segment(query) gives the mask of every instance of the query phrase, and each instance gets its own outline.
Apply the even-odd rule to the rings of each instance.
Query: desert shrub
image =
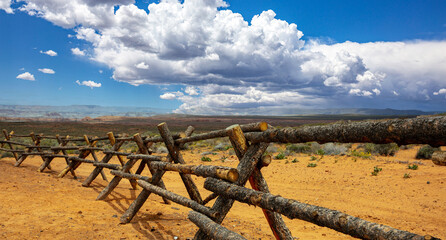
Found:
[[[298,163],[299,161],[299,159],[298,161],[295,157],[292,161],[292,163]]]
[[[213,149],[213,150],[218,151],[223,151],[227,150],[232,147],[229,143],[222,142],[222,143],[217,144]]]
[[[280,159],[285,159],[286,158],[285,154],[281,152],[282,153],[277,154],[275,157],[275,159],[282,160]]]
[[[439,151],[441,149],[432,147],[429,145],[423,145],[418,151],[416,155],[416,159],[431,159],[433,154],[435,151]]]
[[[405,173],[403,177],[403,178],[408,179],[406,178],[411,178],[411,177],[410,173]]]
[[[58,146],[59,144],[57,140],[55,139],[42,139],[40,143],[41,146]]]
[[[203,156],[201,159],[201,161],[207,162],[211,162],[212,161],[209,157]]]
[[[319,143],[315,142],[308,142],[310,143],[306,143],[310,146],[311,151],[310,149],[311,153],[318,154],[318,152],[321,148],[321,145]]]
[[[276,146],[272,144],[270,144],[266,150],[266,152],[270,153],[274,153],[278,152],[278,150],[277,146]]]
[[[418,168],[418,165],[414,164],[412,165],[408,165],[408,169],[415,170],[419,169]]]
[[[156,153],[168,153],[168,151],[166,147],[162,146],[156,148]]]
[[[371,153],[367,152],[360,151],[354,150],[352,151],[351,151],[349,155],[353,157],[357,157],[365,159],[370,159],[371,157]]]
[[[326,155],[344,155],[346,154],[348,149],[346,144],[339,144],[331,143],[327,143],[322,146],[322,149]]]
[[[301,153],[308,153],[312,150],[311,149],[310,145],[303,143],[299,143],[301,144],[292,144],[287,146],[286,149],[286,150],[290,152]]]
[[[367,143],[358,146],[358,149],[362,149],[364,152],[369,153],[372,155],[373,155],[394,156],[395,154],[399,149],[398,145],[394,143],[384,144],[379,144]]]
[[[379,172],[383,171],[382,170],[382,168],[378,168],[378,166],[375,166],[372,172],[371,173],[372,176],[377,176]]]
[[[0,158],[10,158],[14,157],[13,153],[11,152],[5,152],[1,154]]]
[[[306,166],[308,167],[312,167],[313,168],[317,166],[317,164],[315,163],[310,163]]]

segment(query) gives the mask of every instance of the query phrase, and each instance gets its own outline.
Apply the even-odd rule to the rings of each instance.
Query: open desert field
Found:
[[[398,151],[393,157],[375,156],[369,159],[347,156],[323,156],[293,153],[284,159],[274,159],[270,165],[261,170],[270,188],[271,193],[302,202],[338,210],[357,217],[423,235],[427,234],[446,239],[446,167],[434,165],[431,160],[416,160],[415,156],[419,145],[412,148]],[[151,195],[140,211],[130,224],[123,225],[119,223],[119,218],[137,196],[141,190],[132,190],[128,181],[123,180],[105,201],[95,201],[97,195],[108,183],[98,177],[89,188],[82,187],[81,183],[94,168],[88,164],[81,165],[76,172],[79,178],[75,179],[69,174],[63,178],[57,178],[57,174],[66,166],[64,159],[55,159],[52,163],[52,170],[46,170],[42,173],[36,172],[42,161],[39,157],[30,157],[19,168],[13,167],[15,160],[11,158],[0,158],[0,239],[191,239],[198,228],[187,219],[188,209],[177,204],[165,205],[160,197]],[[260,208],[236,202],[224,221],[223,225],[249,239],[274,239]],[[181,152],[187,164],[207,164],[236,167],[238,159],[227,150],[214,151],[211,146],[195,146]],[[352,237],[300,220],[292,220],[283,218],[296,239],[353,239]],[[174,172],[167,172],[163,178],[168,190],[187,196],[184,186],[178,174]],[[204,197],[211,193],[203,187],[204,178],[192,176]],[[285,145],[274,145],[273,157],[285,149]],[[202,162],[203,152],[212,151],[208,156],[212,162]],[[375,166],[383,169],[375,176],[371,176]],[[417,164],[418,170],[407,169],[409,164]],[[112,179],[112,175],[105,171],[108,179]],[[317,167],[307,167],[311,163],[315,163]],[[151,175],[145,170],[142,175]],[[119,163],[114,157],[111,162]]]

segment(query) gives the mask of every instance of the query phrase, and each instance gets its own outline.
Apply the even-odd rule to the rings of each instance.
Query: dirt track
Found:
[[[52,166],[53,171],[36,172],[42,161],[39,157],[28,158],[19,168],[13,167],[14,160],[10,158],[0,159],[0,239],[173,239],[175,235],[181,239],[191,238],[197,228],[186,219],[188,209],[176,204],[164,205],[160,197],[152,195],[131,223],[126,225],[119,224],[119,218],[138,194],[140,190],[131,190],[128,181],[123,180],[116,190],[104,201],[95,201],[98,194],[107,183],[99,177],[90,188],[81,187],[81,182],[92,171],[92,166],[84,164],[76,171],[81,180],[75,180],[69,174],[61,180],[55,176],[66,166],[63,159],[54,159]],[[308,155],[297,155],[284,160],[274,160],[270,166],[262,170],[272,193],[304,202],[338,210],[365,219],[423,235],[429,234],[446,239],[446,173],[446,167],[434,166],[431,161],[423,161],[418,170],[408,170],[406,161],[413,164],[416,149],[399,151],[395,157],[376,157],[372,160],[359,159],[343,156],[324,156],[313,169],[306,166],[313,162]],[[225,226],[243,235],[249,239],[273,239],[272,235],[260,209],[237,202],[231,210],[224,222]],[[294,236],[303,239],[353,239],[346,235],[299,220],[291,220],[284,218]],[[177,173],[168,173],[163,178],[169,190],[187,197],[187,193]],[[209,155],[214,160],[210,164],[229,166],[235,167],[238,161],[232,156],[226,159],[224,163],[219,160],[223,155],[228,156],[228,152],[220,152],[216,155]],[[201,155],[195,150],[194,154],[184,150],[183,155],[187,163],[208,164],[200,161]],[[376,176],[370,176],[374,166],[379,166],[384,170]],[[193,176],[201,190],[204,179]],[[410,173],[411,178],[403,179],[404,173]],[[200,193],[205,197],[209,192],[203,189]],[[295,158],[299,159],[297,163],[290,162]],[[106,171],[110,181],[112,176]]]

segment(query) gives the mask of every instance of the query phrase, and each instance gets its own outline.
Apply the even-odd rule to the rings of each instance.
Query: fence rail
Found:
[[[107,181],[103,169],[109,169],[114,177],[98,196],[96,200],[103,200],[116,188],[122,179],[127,179],[135,190],[140,185],[142,190],[120,219],[121,223],[129,223],[152,193],[162,196],[165,203],[174,202],[192,209],[188,218],[200,228],[193,239],[245,239],[240,235],[220,226],[235,201],[260,206],[276,239],[293,239],[292,235],[282,219],[282,215],[292,219],[297,218],[353,236],[364,239],[439,239],[429,235],[423,236],[357,218],[338,211],[303,203],[271,194],[261,172],[261,168],[269,165],[271,157],[264,154],[269,143],[301,143],[315,141],[320,143],[333,142],[351,143],[356,142],[411,144],[429,144],[433,146],[446,146],[446,117],[419,117],[411,119],[400,119],[337,123],[320,126],[308,126],[295,129],[289,128],[276,129],[263,122],[241,125],[234,125],[224,129],[193,135],[194,128],[190,127],[183,133],[171,133],[166,123],[158,124],[159,136],[143,136],[136,134],[132,136],[108,134],[104,137],[85,136],[77,138],[37,135],[33,133],[26,135],[20,135],[3,130],[5,139],[0,141],[0,151],[12,152],[18,168],[30,155],[39,156],[43,162],[39,169],[42,173],[56,157],[64,159],[67,165],[57,177],[63,177],[70,172],[76,178],[76,170],[82,164],[89,164],[94,167],[91,173],[81,185],[87,188],[101,173],[103,179]],[[228,138],[239,160],[237,168],[217,166],[187,165],[181,154],[184,144],[212,138]],[[189,198],[177,194],[167,190],[162,178],[166,171],[173,171],[179,174],[188,193]],[[207,178],[203,187],[213,193],[203,199],[191,175]],[[150,147],[157,142],[163,142],[168,152],[165,156],[153,156]],[[137,152],[128,154],[119,150],[127,142],[133,142],[137,147]],[[58,146],[41,146],[41,139],[50,139],[57,140]],[[14,138],[29,138],[33,144],[17,142]],[[152,176],[142,176],[143,168],[148,168]],[[109,163],[113,156],[119,160],[119,164]],[[206,206],[209,201],[216,198],[213,206]],[[102,160],[97,158],[97,151],[103,154]],[[243,187],[249,181],[253,189]],[[67,151],[77,151],[76,157]]]

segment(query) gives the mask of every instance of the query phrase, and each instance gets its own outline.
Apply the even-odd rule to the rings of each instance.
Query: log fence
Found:
[[[399,119],[353,122],[344,122],[320,126],[305,126],[297,129],[289,128],[276,129],[263,122],[243,125],[234,125],[224,129],[194,135],[194,127],[187,128],[184,133],[171,133],[166,123],[158,124],[159,136],[142,136],[138,133],[131,136],[108,133],[106,137],[90,137],[74,138],[57,136],[45,136],[41,134],[18,135],[13,132],[3,131],[5,139],[0,141],[0,151],[11,152],[16,161],[15,166],[19,167],[29,155],[37,155],[44,161],[39,168],[40,173],[50,167],[50,163],[56,158],[63,158],[67,164],[57,177],[63,177],[69,172],[76,178],[76,169],[82,164],[88,164],[94,167],[81,186],[88,187],[101,173],[103,180],[108,181],[103,171],[107,168],[114,177],[98,196],[96,200],[104,200],[118,185],[122,179],[127,179],[135,190],[139,184],[142,190],[120,218],[122,224],[130,223],[152,193],[161,196],[166,204],[173,202],[191,208],[188,218],[200,228],[193,239],[245,239],[244,237],[227,229],[221,225],[235,201],[260,207],[276,239],[294,239],[284,222],[282,216],[292,219],[300,219],[362,239],[439,239],[428,235],[424,236],[361,219],[335,210],[303,203],[270,193],[265,179],[260,170],[271,163],[271,157],[264,154],[269,143],[303,143],[313,141],[324,143],[330,142],[353,143],[367,142],[380,144],[394,142],[398,144],[429,144],[433,146],[446,146],[446,117],[421,117],[409,119]],[[207,165],[191,165],[186,163],[181,153],[186,143],[216,138],[228,138],[239,161],[237,168]],[[167,190],[162,178],[166,171],[173,171],[179,174],[189,196],[185,197]],[[204,188],[213,193],[203,199],[191,175],[199,176],[205,178]],[[153,143],[163,143],[168,153],[164,156],[155,156],[150,149]],[[125,142],[132,142],[139,148],[134,154],[119,151]],[[57,139],[58,146],[41,146],[41,139]],[[13,140],[17,138],[29,138],[32,145]],[[150,172],[150,176],[141,175],[146,166]],[[110,147],[96,147],[100,141]],[[101,152],[104,156],[99,160],[96,152]],[[115,156],[119,164],[109,162]],[[243,187],[248,181],[253,189]],[[212,206],[206,206],[212,199],[216,199]],[[77,157],[67,151],[78,151]]]

